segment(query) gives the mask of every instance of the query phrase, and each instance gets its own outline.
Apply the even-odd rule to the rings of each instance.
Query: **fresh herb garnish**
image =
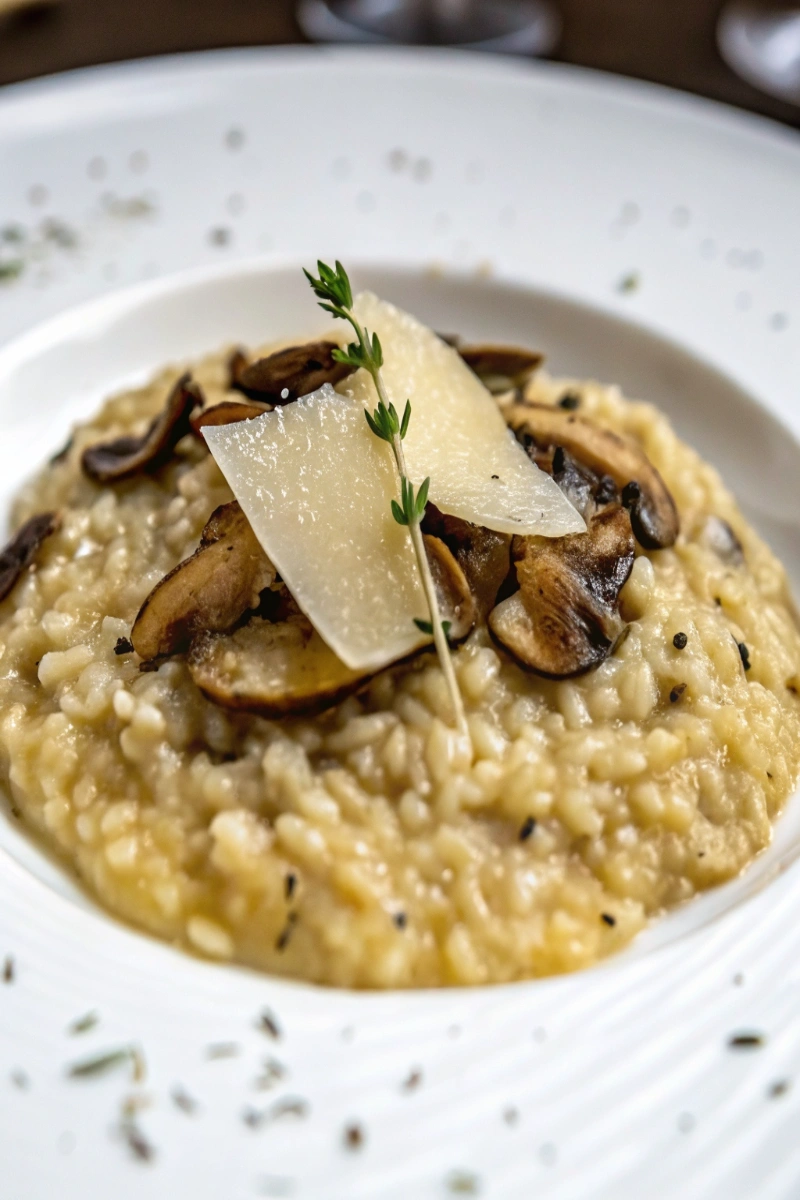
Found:
[[[392,450],[400,477],[401,503],[393,499],[391,506],[394,519],[409,530],[429,613],[429,621],[414,621],[418,628],[433,637],[447,686],[456,723],[462,733],[468,736],[464,707],[450,654],[445,626],[442,617],[420,527],[425,510],[430,482],[427,477],[417,490],[408,477],[403,447],[411,416],[411,403],[407,401],[401,418],[389,398],[380,372],[384,362],[382,347],[377,333],[370,335],[353,314],[353,293],[347,273],[338,259],[334,269],[318,260],[318,278],[305,269],[304,274],[317,297],[320,307],[335,318],[349,322],[358,338],[344,349],[333,350],[335,361],[369,372],[380,402],[373,413],[365,412],[367,422],[374,435],[388,443]]]
[[[135,1060],[135,1052],[133,1047],[128,1046],[97,1055],[72,1064],[67,1070],[68,1077],[76,1079],[81,1078],[88,1078],[105,1074],[123,1065],[131,1064],[133,1067]]]

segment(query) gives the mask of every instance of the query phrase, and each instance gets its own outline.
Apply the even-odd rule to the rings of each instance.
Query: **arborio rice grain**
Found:
[[[0,609],[0,747],[3,775],[26,821],[71,864],[90,890],[122,918],[214,958],[247,962],[268,971],[341,986],[385,988],[498,982],[568,971],[590,964],[625,945],[649,918],[738,873],[770,840],[772,820],[795,785],[800,759],[800,646],[781,565],[745,522],[714,470],[675,437],[667,421],[649,405],[625,401],[614,388],[537,378],[530,394],[551,403],[567,388],[581,397],[581,413],[637,438],[664,477],[681,511],[682,535],[673,550],[639,554],[621,601],[630,634],[603,666],[580,678],[554,684],[524,673],[478,632],[454,654],[476,754],[471,765],[447,724],[447,694],[433,655],[375,680],[364,694],[313,720],[266,720],[228,713],[202,698],[180,660],[140,674],[135,656],[113,652],[152,586],[195,548],[211,511],[232,497],[212,459],[188,438],[162,473],[101,489],[81,475],[79,461],[85,445],[140,428],[158,410],[177,372],[166,372],[149,387],[113,398],[76,436],[67,458],[42,471],[21,493],[13,512],[14,525],[43,510],[61,509],[63,524]],[[711,512],[729,521],[745,549],[745,568],[725,564],[698,536]],[[200,363],[194,374],[212,403],[225,397],[224,357]],[[746,672],[738,644],[745,643],[751,666]]]

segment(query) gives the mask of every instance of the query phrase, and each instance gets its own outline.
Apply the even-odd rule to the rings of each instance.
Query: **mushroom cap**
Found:
[[[339,350],[338,343],[322,340],[280,350],[268,356],[244,365],[239,357],[230,359],[232,385],[251,399],[278,405],[285,404],[316,391],[326,383],[334,386],[353,373],[354,367],[335,361],[334,352]]]
[[[561,447],[575,459],[599,476],[609,476],[620,490],[627,490],[626,506],[630,508],[631,524],[638,542],[646,549],[661,549],[674,545],[680,529],[679,516],[673,499],[660,474],[638,444],[570,411],[523,400],[505,408],[506,420],[523,442],[526,436],[532,441],[529,451],[534,459],[536,451],[552,446]]]
[[[230,630],[245,612],[258,606],[261,592],[273,584],[276,577],[275,569],[264,553],[238,503],[234,501],[217,509],[204,529],[198,549],[160,581],[145,600],[130,632],[133,647],[143,660],[149,661],[187,650],[195,637],[200,633]]]
[[[246,400],[240,401],[224,401],[195,413],[190,418],[191,429],[197,436],[202,438],[201,430],[206,426],[220,426],[254,418],[272,409],[272,405]]]
[[[226,708],[246,711],[270,718],[316,713],[334,704],[366,683],[373,673],[353,671],[346,667],[322,639],[305,616],[296,611],[276,623],[255,615],[246,625],[228,634],[204,634],[194,641],[187,660],[191,675],[198,687],[209,699]]]
[[[511,390],[524,388],[543,361],[543,354],[514,346],[487,344],[461,345],[457,339],[449,343],[454,345],[462,359],[493,394],[500,394]]]
[[[497,532],[442,512],[429,502],[423,522],[423,532],[443,541],[450,550],[463,573],[475,603],[475,618],[483,621],[494,606],[499,592],[506,580],[511,567],[510,553],[511,535]]]
[[[493,609],[488,621],[491,634],[523,666],[543,676],[558,679],[578,675],[600,664],[608,656],[623,626],[617,611],[619,594],[633,567],[635,548],[628,512],[617,504],[609,505],[591,518],[587,532],[556,539],[530,538],[520,539],[520,558],[516,565],[520,589]]]
[[[99,483],[118,482],[140,472],[154,471],[168,460],[177,444],[190,430],[189,416],[195,408],[203,404],[202,391],[185,373],[177,381],[170,391],[163,410],[140,436],[129,435],[87,447],[83,453],[81,461],[84,473]]]
[[[19,528],[0,554],[0,602],[10,593],[24,571],[33,561],[44,541],[60,528],[61,520],[60,515],[54,511],[32,516]]]
[[[443,620],[449,622],[447,637],[450,642],[464,641],[474,627],[477,616],[476,604],[467,579],[461,567],[444,541],[429,534],[424,534],[423,539]]]

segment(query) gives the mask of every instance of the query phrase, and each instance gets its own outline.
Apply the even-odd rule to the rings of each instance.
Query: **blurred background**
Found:
[[[299,0],[144,0],[0,0],[0,85],[63,70],[145,56],[223,47],[290,44],[331,37],[384,37],[446,43],[480,41],[494,49],[510,49],[521,53],[542,52],[557,61],[577,64],[665,84],[743,107],[800,127],[800,3],[781,0],[645,0]],[[726,63],[722,52],[738,67],[739,75]]]

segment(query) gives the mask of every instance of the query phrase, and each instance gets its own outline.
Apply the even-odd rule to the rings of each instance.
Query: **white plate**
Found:
[[[791,431],[800,433],[800,246],[800,143],[790,134],[696,101],[581,73],[444,54],[294,51],[238,53],[134,65],[8,89],[0,101],[0,213],[30,230],[21,276],[0,288],[0,336],[7,339],[75,302],[147,276],[200,268],[177,282],[153,283],[67,314],[0,350],[2,500],[102,391],[169,358],[307,323],[312,311],[296,268],[321,254],[357,264],[360,278],[452,329],[540,340],[555,369],[614,379],[666,407],[681,431],[722,468],[755,520],[800,576],[800,453]],[[298,986],[194,960],[114,923],[94,907],[0,809],[0,957],[14,955],[16,980],[0,986],[0,1154],[3,1194],[19,1200],[192,1196],[197,1200],[279,1194],[322,1200],[447,1197],[460,1179],[488,1198],[795,1197],[800,1193],[799,1086],[772,1097],[771,1086],[800,1072],[800,868],[800,805],[793,803],[771,849],[746,877],[657,924],[625,956],[576,977],[484,990],[361,996]],[[77,1083],[63,1076],[69,1060],[134,1039],[146,1052],[151,1106],[139,1120],[158,1153],[153,1163],[136,1162],[114,1132],[120,1099],[132,1089],[119,1075]],[[307,1098],[311,1112],[253,1132],[241,1119],[242,1109],[290,1094]],[[270,1053],[291,1071],[277,1091],[259,1096],[251,1082]],[[91,1008],[102,1015],[98,1028],[78,1039],[64,1035],[67,1022]],[[742,1029],[765,1034],[763,1049],[733,1053],[726,1039]],[[284,1036],[275,1044],[253,1024],[265,1004],[278,1015]],[[362,1122],[367,1141],[359,1151],[344,1149],[341,1132],[350,1119]],[[178,1081],[203,1105],[191,1118],[169,1100]],[[230,1039],[242,1048],[237,1058],[208,1062],[203,1048]],[[400,1087],[414,1066],[423,1069],[418,1089]],[[619,282],[636,270],[640,287],[620,292]],[[30,1078],[24,1091],[9,1078],[19,1068]]]

